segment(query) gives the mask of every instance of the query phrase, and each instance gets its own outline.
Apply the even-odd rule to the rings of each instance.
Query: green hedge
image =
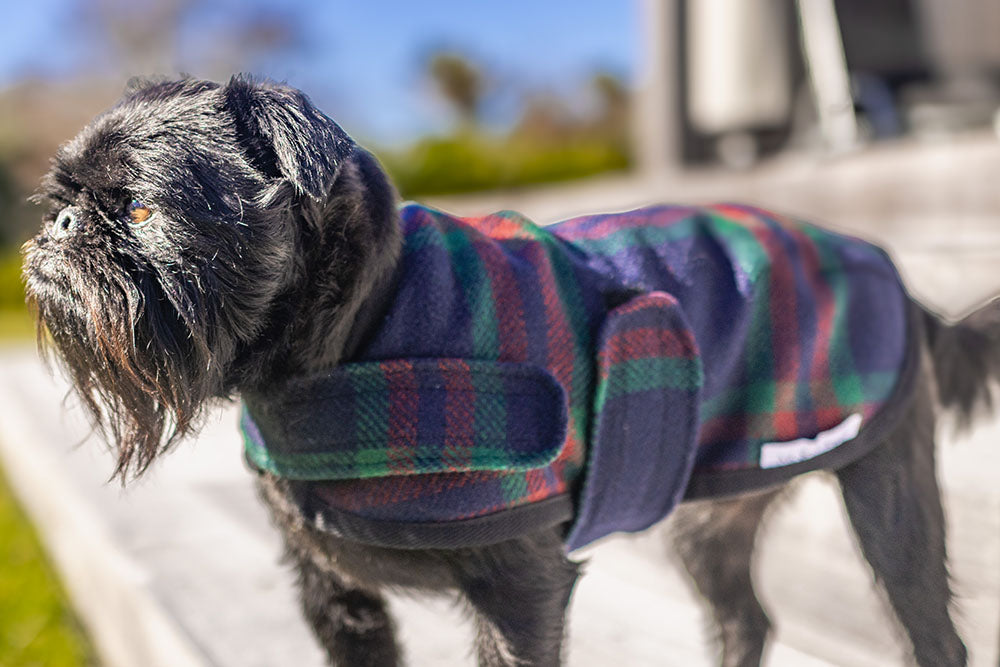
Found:
[[[605,172],[626,169],[629,165],[629,157],[625,148],[613,142],[596,138],[542,145],[510,138],[494,138],[474,133],[449,137],[428,138],[403,151],[379,151],[378,155],[403,197],[411,198],[423,195],[456,193],[522,186],[575,179]]]

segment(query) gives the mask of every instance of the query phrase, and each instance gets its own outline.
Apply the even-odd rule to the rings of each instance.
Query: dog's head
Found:
[[[24,247],[24,275],[29,300],[38,312],[40,341],[57,351],[90,413],[118,450],[118,474],[141,472],[158,453],[190,429],[205,399],[229,393],[239,384],[238,371],[279,326],[276,304],[287,302],[300,287],[304,270],[301,249],[328,213],[330,190],[356,148],[352,141],[295,89],[236,76],[226,85],[190,80],[131,83],[120,102],[60,149],[35,199],[47,209],[41,232]]]

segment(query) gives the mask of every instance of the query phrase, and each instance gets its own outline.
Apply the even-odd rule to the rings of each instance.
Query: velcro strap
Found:
[[[566,438],[567,412],[565,392],[546,370],[532,365],[456,359],[400,359],[343,364],[329,372],[297,381],[273,396],[246,395],[241,423],[248,458],[255,466],[283,477],[301,480],[336,480],[433,473],[480,471],[523,471],[547,466],[558,456]]]
[[[577,518],[567,539],[568,548],[575,549],[612,532],[643,530],[667,515],[682,496],[693,464],[698,426],[699,399],[703,378],[701,361],[694,337],[675,298],[665,292],[653,292],[636,297],[609,312],[600,332],[598,354],[598,375],[594,399],[594,417],[587,470],[578,504]]]

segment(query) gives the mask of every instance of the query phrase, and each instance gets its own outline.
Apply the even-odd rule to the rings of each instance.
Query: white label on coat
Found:
[[[824,453],[858,436],[862,421],[862,415],[854,412],[840,424],[830,429],[819,433],[814,438],[802,438],[785,442],[776,442],[764,443],[761,447],[760,468],[772,468],[788,465],[809,459]]]

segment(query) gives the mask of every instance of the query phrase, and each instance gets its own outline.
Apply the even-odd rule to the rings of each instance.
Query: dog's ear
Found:
[[[234,118],[239,141],[253,165],[267,177],[285,179],[299,192],[318,200],[325,197],[336,178],[342,163],[353,151],[356,145],[341,128],[316,108],[302,92],[280,84],[256,82],[246,76],[234,76],[223,90],[226,106]]]

